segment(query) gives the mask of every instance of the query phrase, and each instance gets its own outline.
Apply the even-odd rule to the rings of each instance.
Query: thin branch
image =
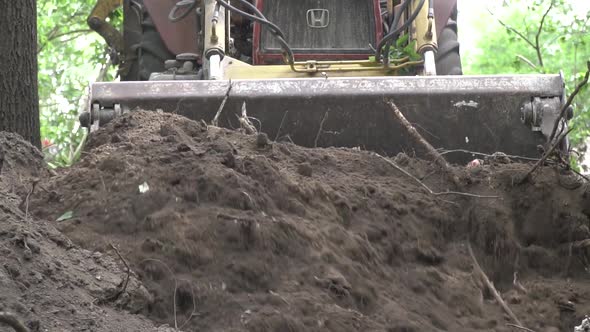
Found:
[[[563,164],[568,167],[568,169],[576,174],[581,177],[585,179],[586,181],[590,182],[590,178],[581,173],[576,170],[572,168],[571,167],[571,166],[564,162]]]
[[[121,289],[117,291],[114,295],[110,296],[107,300],[111,301],[115,301],[125,292],[129,282],[130,278],[131,270],[127,262],[120,253],[118,249],[112,244],[108,244],[115,252],[119,258],[123,263],[126,269],[126,279]]]
[[[432,137],[438,140],[440,140],[440,137],[437,136],[432,133],[424,128],[420,125],[416,123],[411,123],[413,126],[419,128],[428,134]]]
[[[479,275],[482,280],[493,295],[498,303],[510,318],[519,326],[523,325],[508,306],[502,298],[479,264],[474,254],[470,243],[467,243],[467,248],[470,256],[473,262],[474,267],[476,271]]]
[[[488,12],[493,16],[497,18],[495,19],[504,27],[510,31],[514,32],[516,34],[527,43],[534,48],[537,46],[524,35],[522,33],[515,29],[511,27],[505,23],[500,19],[496,17],[492,11],[488,8],[487,7]]]
[[[528,65],[533,69],[536,70],[538,69],[536,65],[534,64],[528,59],[522,55],[518,54],[516,55],[517,59],[518,59],[524,62]]]
[[[72,37],[64,39],[59,41],[61,43],[66,43],[76,39],[83,36],[83,34],[79,34],[81,33],[74,35]]]
[[[257,134],[259,132],[258,131],[251,121],[247,114],[247,106],[245,100],[242,104],[241,112],[241,116],[235,116],[237,117],[241,127],[242,128],[244,129],[247,135]]]
[[[37,54],[38,54],[52,41],[58,38],[69,35],[76,34],[83,34],[90,33],[93,31],[90,29],[79,29],[68,31],[62,33],[58,33],[59,29],[59,26],[55,26],[49,33],[45,42],[37,48]],[[80,37],[80,35],[65,40],[59,41],[62,43],[69,41],[76,38]],[[70,17],[73,18],[74,16]]]
[[[74,30],[56,34],[47,39],[49,40],[47,41],[51,41],[61,37],[73,34],[84,33],[89,33],[93,31],[90,29],[76,29],[78,30]]]
[[[178,288],[178,281],[175,276],[173,271],[172,270],[167,264],[162,261],[158,259],[148,258],[149,259],[144,259],[141,263],[150,261],[153,262],[160,264],[166,268],[173,279],[174,281],[173,305],[173,310],[174,320],[175,330],[178,331],[177,311],[176,302],[176,295]]]
[[[326,111],[320,123],[318,132],[314,141],[314,148],[317,148],[318,142],[320,137],[323,130],[323,127],[325,122],[328,117],[329,111]]]
[[[38,45],[37,50],[37,54],[38,54],[46,47],[49,42],[53,37],[59,30],[59,25],[58,27],[57,25],[53,27],[48,34],[47,41],[45,41],[42,45]]]
[[[537,33],[535,37],[535,42],[536,46],[535,47],[537,54],[538,60],[541,68],[545,67],[544,66],[543,61],[540,44],[540,37],[545,20],[547,16],[553,7],[554,3],[554,1],[552,0],[550,5],[549,7],[542,17]]]
[[[438,166],[442,168],[442,169],[451,181],[456,187],[459,187],[460,183],[459,179],[454,173],[449,165],[442,155],[427,141],[423,137],[407,119],[392,100],[386,100],[385,102],[390,108],[395,118],[400,124],[415,141],[419,145],[426,150],[428,154]]]
[[[29,209],[30,197],[34,192],[36,184],[40,181],[38,180],[34,181],[33,182],[31,188],[26,197],[25,208],[25,221],[29,222]]]
[[[379,158],[407,176],[412,179],[432,195],[434,196],[453,195],[470,197],[477,198],[499,198],[499,196],[487,196],[468,193],[459,192],[453,191],[435,192],[420,180],[416,177],[398,165],[394,162],[376,153],[369,153]]]
[[[29,329],[22,324],[16,317],[15,315],[7,312],[1,312],[0,310],[0,323],[6,324],[7,325],[11,327],[17,332],[29,332]]]
[[[218,125],[219,118],[222,112],[229,97],[233,86],[232,85],[231,79],[230,79],[228,88],[220,106],[218,109],[214,118],[212,121],[212,125],[217,127]]]
[[[496,155],[477,152],[463,149],[454,149],[452,150],[444,150],[439,154],[443,155],[451,153],[460,152],[468,154],[471,154],[486,157],[496,157]],[[506,157],[510,159],[516,159],[528,161],[537,161],[540,159],[538,158],[533,158],[515,155],[510,155],[504,154],[502,153],[501,157]]]
[[[574,91],[569,97],[566,103],[562,108],[558,117],[555,122],[553,127],[552,132],[549,138],[549,143],[553,140],[556,134],[558,128],[561,121],[564,117],[567,110],[572,104],[573,100],[576,96],[587,83],[590,77],[590,61],[587,61],[587,70],[584,79],[580,82],[579,82]]]
[[[574,128],[572,126],[565,134],[560,137],[560,139],[556,140],[550,148],[550,149],[545,152],[541,159],[538,160],[533,166],[518,182],[518,184],[522,184],[523,183],[530,178],[530,176],[534,173],[536,169],[540,167],[544,162],[554,151],[561,143],[563,140]]]
[[[284,114],[282,118],[281,122],[274,140],[276,142],[279,137],[280,133],[282,129],[283,124],[288,114],[288,109]]]
[[[506,326],[511,327],[513,327],[524,331],[531,332],[535,332],[535,331],[525,327],[519,325],[508,323],[507,322]]]

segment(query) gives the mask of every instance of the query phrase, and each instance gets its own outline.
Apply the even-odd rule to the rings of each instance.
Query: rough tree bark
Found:
[[[0,131],[6,131],[18,133],[34,145],[40,148],[40,131],[38,97],[37,64],[37,51],[36,0],[0,0],[0,29],[1,33],[0,42]]]

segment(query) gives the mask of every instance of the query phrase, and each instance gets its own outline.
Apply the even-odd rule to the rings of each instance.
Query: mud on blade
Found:
[[[564,82],[560,75],[514,75],[508,76],[470,76],[331,78],[244,80],[231,81],[231,91],[220,117],[220,127],[239,128],[238,118],[245,102],[248,116],[257,119],[252,122],[271,138],[288,138],[297,144],[313,148],[316,140],[319,147],[356,147],[390,155],[404,151],[412,153],[415,147],[395,120],[384,99],[392,99],[408,119],[433,146],[449,150],[462,149],[487,153],[501,152],[530,157],[538,156],[537,146],[545,143],[564,102]],[[160,110],[181,114],[191,119],[211,122],[228,91],[230,81],[149,81],[139,82],[94,83],[91,90],[92,111],[84,116],[82,122],[95,128],[106,123],[116,116],[135,109]],[[472,157],[465,155],[449,155],[452,161],[462,162]]]

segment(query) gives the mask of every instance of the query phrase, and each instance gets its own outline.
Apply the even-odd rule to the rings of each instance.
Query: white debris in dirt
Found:
[[[484,164],[484,161],[480,159],[474,159],[468,163],[466,167],[469,168],[473,168],[478,167]]]
[[[143,194],[149,191],[149,186],[147,182],[145,182],[138,186],[139,192],[141,194]]]
[[[472,100],[468,101],[463,100],[454,104],[454,106],[458,108],[463,107],[477,108],[479,105],[479,103]]]
[[[575,327],[574,332],[582,332],[590,330],[590,319],[587,315],[586,318],[582,321],[581,325]]]

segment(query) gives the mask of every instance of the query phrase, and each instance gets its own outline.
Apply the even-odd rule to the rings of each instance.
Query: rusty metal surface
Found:
[[[446,25],[449,18],[450,18],[451,14],[457,3],[457,0],[436,0],[434,3],[435,20],[436,26],[437,36],[441,36],[443,30]]]
[[[169,51],[176,55],[183,53],[194,53],[200,55],[201,51],[198,44],[197,23],[197,17],[194,12],[190,14],[184,19],[175,23],[170,21],[168,17],[170,12],[178,0],[144,0],[143,2],[164,42]]]
[[[221,117],[222,125],[229,128],[239,127],[236,115],[240,113],[242,103],[246,101],[248,114],[261,122],[262,130],[272,138],[288,135],[293,142],[305,146],[313,146],[322,118],[328,114],[317,145],[357,147],[391,155],[403,151],[412,153],[415,148],[383,102],[384,98],[391,98],[406,116],[435,147],[449,149],[464,149],[486,153],[501,152],[533,157],[538,155],[536,145],[546,142],[543,134],[520,122],[521,106],[535,97],[562,97],[564,84],[560,75],[523,75],[517,76],[378,77],[374,78],[344,78],[245,80],[232,81],[232,90]],[[131,109],[138,107],[150,110],[162,109],[167,112],[175,112],[193,119],[211,122],[229,87],[229,81],[176,81],[172,82],[141,82],[97,83],[92,86],[92,102],[108,108],[118,104]],[[456,161],[464,161],[470,157],[458,156]]]

